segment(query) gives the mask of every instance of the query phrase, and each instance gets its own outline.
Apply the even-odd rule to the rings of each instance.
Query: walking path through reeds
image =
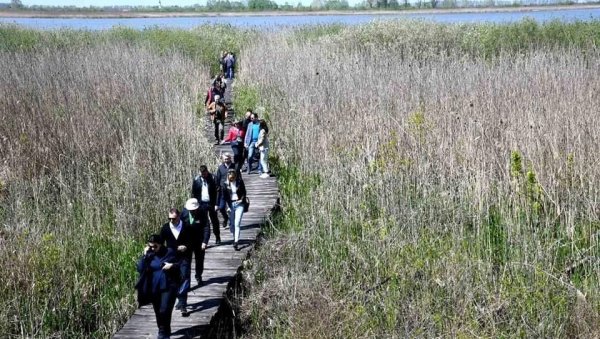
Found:
[[[243,215],[239,242],[241,250],[236,252],[232,246],[234,238],[228,229],[221,229],[221,245],[214,245],[214,235],[211,235],[211,241],[205,257],[203,277],[204,282],[203,286],[193,286],[188,296],[188,307],[190,315],[183,318],[178,310],[174,310],[172,320],[172,338],[198,338],[207,333],[212,319],[216,313],[224,299],[229,282],[233,279],[242,263],[243,259],[247,257],[248,253],[253,247],[261,226],[278,202],[279,192],[276,177],[261,178],[257,175],[245,175],[244,179],[248,196],[251,202],[249,211]],[[113,338],[155,338],[157,333],[156,319],[151,304],[138,309],[120,331]],[[214,147],[215,154],[219,155],[224,152],[231,152],[230,145],[219,145]],[[205,130],[212,141],[212,124]],[[195,267],[193,267],[191,277],[195,277]],[[228,91],[232,87],[228,83]]]

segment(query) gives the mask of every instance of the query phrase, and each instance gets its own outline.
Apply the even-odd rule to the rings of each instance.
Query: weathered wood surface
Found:
[[[228,283],[232,280],[246,255],[253,247],[261,225],[278,202],[279,193],[276,177],[264,178],[259,178],[258,174],[243,175],[251,203],[249,211],[243,215],[239,242],[241,250],[236,252],[232,247],[233,237],[228,228],[220,228],[222,243],[217,246],[214,242],[216,237],[212,234],[205,258],[205,266],[203,276],[204,284],[200,287],[192,283],[192,289],[188,296],[188,308],[191,314],[187,317],[183,317],[179,311],[174,310],[172,317],[172,338],[201,338],[203,334],[207,332],[210,321],[217,311],[223,299]],[[156,338],[158,333],[154,313],[151,305],[138,309],[120,331],[113,338]],[[215,153],[219,155],[224,152],[231,152],[230,146],[225,145],[214,146]],[[214,141],[212,125],[208,125],[206,130],[210,141]],[[191,276],[194,283],[195,270],[193,266]],[[230,99],[229,92],[225,99]]]

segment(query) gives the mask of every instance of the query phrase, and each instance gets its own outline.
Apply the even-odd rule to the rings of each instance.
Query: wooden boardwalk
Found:
[[[212,318],[216,313],[224,299],[224,294],[230,281],[233,279],[247,254],[253,247],[261,226],[278,202],[279,193],[276,177],[260,178],[257,174],[243,175],[251,205],[249,211],[243,215],[239,242],[241,250],[236,252],[232,247],[233,237],[229,230],[221,227],[221,246],[214,245],[215,237],[213,233],[205,257],[205,266],[203,274],[204,285],[199,287],[192,283],[192,287],[188,297],[188,308],[191,314],[187,317],[183,317],[179,311],[174,309],[172,319],[172,333],[171,338],[201,338],[207,331]],[[119,332],[115,334],[114,338],[156,338],[158,333],[152,305],[148,305],[137,310]],[[219,155],[223,152],[232,152],[229,145],[214,146],[215,153]],[[213,141],[212,124],[207,131],[210,141]],[[191,275],[193,283],[195,271],[193,268]]]

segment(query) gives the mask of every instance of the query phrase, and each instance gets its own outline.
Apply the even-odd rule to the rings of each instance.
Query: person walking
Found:
[[[219,223],[215,207],[217,204],[217,199],[218,187],[214,177],[208,170],[206,165],[202,165],[200,168],[200,175],[196,176],[192,182],[191,197],[196,198],[199,203],[199,210],[203,218],[212,223],[212,229],[215,236],[215,242],[218,246],[221,243]]]
[[[198,200],[195,197],[187,200],[181,214],[181,220],[189,225],[195,234],[192,244],[192,251],[194,255],[195,267],[195,278],[198,286],[202,286],[202,276],[204,265],[204,259],[205,253],[210,237],[210,229],[208,226],[208,222],[207,217],[200,212]]]
[[[231,52],[227,52],[225,57],[223,58],[225,66],[225,76],[227,80],[232,80],[234,77],[235,57],[233,53]]]
[[[252,164],[254,160],[253,158],[256,147],[256,141],[258,141],[259,131],[260,133],[260,127],[258,119],[258,113],[252,113],[250,117],[251,121],[248,125],[246,132],[245,139],[245,146],[248,150],[247,170],[247,174],[250,174],[252,170]]]
[[[265,120],[261,120],[259,124],[260,131],[256,145],[260,152],[260,159],[259,174],[261,178],[266,178],[270,177],[268,173],[269,173],[268,158],[269,142],[268,137],[268,128]]]
[[[171,317],[176,298],[179,285],[180,273],[180,265],[177,255],[174,250],[164,246],[164,240],[159,234],[153,234],[148,239],[142,255],[137,264],[137,269],[140,275],[140,279],[136,285],[139,295],[144,295],[146,300],[153,305],[154,314],[155,313],[159,339],[169,338],[171,334]]]
[[[220,206],[227,206],[229,213],[230,213],[229,218],[230,231],[234,236],[234,241],[233,246],[236,251],[239,251],[239,245],[240,227],[245,205],[246,195],[246,190],[244,182],[240,176],[238,176],[235,169],[229,169],[227,175],[227,181],[221,186],[219,201]]]
[[[241,130],[241,122],[235,121],[230,127],[227,137],[223,141],[222,143],[230,143],[232,148],[233,156],[233,162],[237,171],[241,170],[243,164],[244,142],[245,131]]]
[[[251,109],[247,109],[246,111],[244,120],[242,120],[242,124],[241,128],[245,135],[246,132],[249,124],[253,121],[251,119],[252,113],[253,113]],[[243,147],[243,153],[242,158],[243,164],[241,170],[243,172],[247,169],[247,165],[246,164],[248,155],[248,151],[246,147]],[[244,140],[245,140],[245,136],[244,135]],[[244,142],[245,145],[245,141]]]
[[[176,254],[180,262],[181,280],[177,295],[178,302],[174,309],[180,310],[183,316],[188,316],[187,305],[187,297],[190,285],[192,250],[192,245],[195,235],[190,226],[182,222],[180,218],[180,214],[179,210],[175,208],[171,208],[168,213],[168,218],[169,222],[165,223],[162,227],[160,233],[161,238],[165,240],[167,248],[172,249]]]
[[[226,108],[221,98],[215,101],[214,113],[212,113],[212,118],[214,126],[215,145],[219,145],[224,138],[224,122],[226,118],[227,113]]]
[[[215,176],[215,181],[218,187],[218,198],[220,193],[221,188],[227,180],[227,174],[230,169],[236,169],[235,164],[232,163],[232,158],[230,153],[226,152],[221,155],[222,162],[217,169]],[[229,225],[229,216],[226,210],[226,206],[219,203],[219,199],[217,204],[216,209],[220,212],[223,219],[223,228],[227,228]]]

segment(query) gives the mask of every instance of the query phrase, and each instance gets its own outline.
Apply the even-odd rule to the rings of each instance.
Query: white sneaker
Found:
[[[260,178],[268,178],[271,176],[267,173],[264,173],[260,175]]]

